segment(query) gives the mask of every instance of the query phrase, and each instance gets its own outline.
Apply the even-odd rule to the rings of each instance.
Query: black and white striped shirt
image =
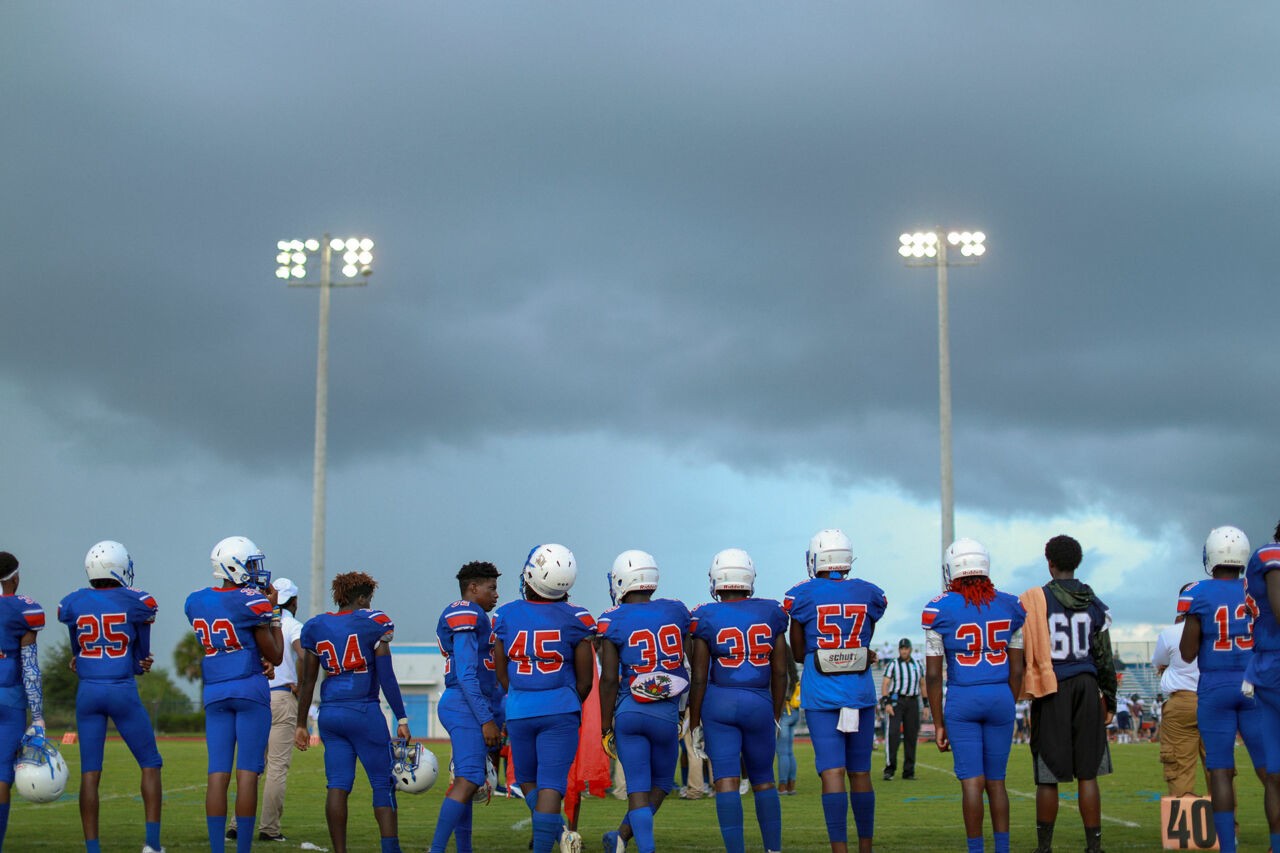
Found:
[[[891,696],[898,695],[913,696],[919,694],[923,672],[920,664],[910,659],[905,661],[896,658],[885,666],[884,676],[887,682],[886,694]]]

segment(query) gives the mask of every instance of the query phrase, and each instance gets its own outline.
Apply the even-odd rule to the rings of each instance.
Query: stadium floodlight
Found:
[[[898,252],[908,266],[936,267],[938,299],[940,463],[941,541],[943,552],[954,540],[954,505],[952,465],[951,385],[950,380],[948,293],[948,266],[976,264],[986,250],[986,234],[981,231],[939,229],[905,232],[900,235]],[[964,260],[948,260],[948,246],[957,247]],[[947,580],[943,577],[943,587],[945,591]],[[945,233],[945,240],[938,236]]]
[[[287,280],[290,287],[314,287],[320,290],[320,304],[317,355],[315,447],[313,467],[313,521],[310,610],[313,615],[324,611],[326,487],[327,445],[328,347],[331,290],[335,287],[365,286],[372,272],[374,242],[367,237],[334,238],[327,234],[319,239],[277,241],[277,278]],[[342,253],[344,280],[334,281],[331,275],[332,253]],[[315,255],[319,255],[319,281],[307,281],[308,262]]]

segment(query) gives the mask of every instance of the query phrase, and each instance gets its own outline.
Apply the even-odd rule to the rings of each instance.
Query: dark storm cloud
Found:
[[[194,448],[240,464],[304,470],[311,445],[316,293],[277,286],[271,275],[275,239],[354,231],[377,238],[377,273],[366,290],[334,293],[331,444],[336,464],[434,445],[472,445],[492,436],[600,431],[662,442],[748,469],[814,462],[840,479],[887,478],[928,497],[937,483],[935,305],[932,271],[903,269],[894,253],[898,231],[937,222],[981,226],[991,237],[983,265],[951,274],[958,498],[975,509],[1024,514],[1102,502],[1153,530],[1174,517],[1195,528],[1234,518],[1258,527],[1275,514],[1269,482],[1251,473],[1272,463],[1268,359],[1259,342],[1273,287],[1271,223],[1280,219],[1274,45],[1277,12],[1182,8],[1153,30],[1147,12],[1109,8],[962,10],[947,4],[772,8],[731,5],[496,7],[406,5],[355,10],[276,5],[271,8],[11,10],[0,41],[4,151],[5,335],[0,337],[0,371],[26,390],[28,404],[81,430],[93,452],[162,467]]]

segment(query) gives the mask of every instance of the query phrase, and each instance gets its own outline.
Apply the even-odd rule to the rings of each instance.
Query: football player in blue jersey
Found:
[[[45,625],[45,614],[40,605],[29,597],[17,593],[20,581],[19,562],[10,552],[0,552],[0,754],[7,757],[0,762],[0,848],[2,848],[9,818],[11,790],[15,777],[14,757],[18,752],[26,731],[36,738],[44,738],[43,699],[36,635]],[[31,713],[31,729],[27,728],[27,710]]]
[[[135,676],[150,670],[153,659],[150,650],[150,633],[158,608],[152,595],[133,587],[134,573],[133,561],[122,543],[107,540],[92,546],[84,561],[90,586],[67,595],[58,606],[58,619],[69,628],[73,667],[79,678],[76,696],[76,723],[79,736],[81,763],[80,812],[87,853],[99,853],[99,789],[108,719],[112,721],[141,768],[141,793],[144,806],[146,844],[142,853],[159,853],[162,794],[161,772],[162,762],[149,716],[140,699]]]
[[[753,597],[756,572],[749,554],[739,549],[728,549],[715,554],[709,572],[711,595],[718,600],[696,607],[691,615],[691,653],[690,726],[703,728],[706,753],[711,759],[717,815],[727,853],[743,853],[745,848],[743,808],[739,791],[743,761],[754,793],[756,815],[766,852],[782,850],[782,823],[780,802],[773,772],[775,741],[763,735],[779,721],[786,696],[788,668],[785,634],[789,620],[778,601]]]
[[[258,778],[265,766],[265,754],[271,723],[270,701],[266,663],[273,667],[282,660],[284,646],[276,590],[271,585],[263,553],[249,538],[234,536],[221,540],[210,553],[214,576],[221,584],[193,592],[186,600],[184,611],[206,652],[202,664],[208,768],[206,799],[207,830],[212,853],[221,853],[225,848],[227,796],[233,762],[236,770],[235,828],[238,853],[250,853],[257,805]]]
[[[1280,852],[1280,621],[1277,617],[1280,613],[1280,523],[1273,533],[1273,541],[1261,547],[1251,556],[1245,572],[1246,590],[1256,609],[1253,627],[1253,652],[1245,673],[1245,690],[1255,692],[1262,720],[1262,729],[1266,760],[1265,807],[1269,828],[1271,850]]]
[[[534,853],[548,853],[565,832],[560,814],[570,767],[576,755],[582,702],[592,689],[594,666],[590,640],[596,625],[589,611],[566,602],[578,571],[573,554],[561,544],[545,544],[531,550],[522,570],[522,599],[502,606],[494,612],[494,657],[497,679],[507,692],[505,712],[514,773],[532,813]]]
[[[1197,719],[1206,754],[1205,765],[1209,772],[1214,821],[1222,853],[1233,853],[1236,849],[1235,820],[1236,798],[1234,788],[1235,764],[1234,751],[1237,732],[1241,735],[1259,778],[1265,783],[1265,759],[1261,717],[1254,699],[1241,692],[1253,646],[1254,603],[1247,594],[1242,576],[1252,552],[1246,535],[1236,527],[1217,527],[1209,533],[1202,552],[1204,567],[1212,579],[1195,582],[1179,596],[1177,612],[1186,614],[1180,646],[1181,657],[1189,663],[1198,661]]]
[[[660,578],[654,558],[646,552],[633,550],[619,554],[609,575],[610,593],[614,606],[599,617],[601,679],[600,684],[601,723],[606,751],[621,762],[627,785],[629,810],[620,828],[603,836],[606,853],[623,853],[627,841],[634,836],[640,853],[654,853],[654,816],[673,786],[680,728],[679,696],[687,689],[689,680],[685,660],[685,639],[691,621],[688,609],[680,601],[653,598]]]
[[[1005,780],[1015,720],[1015,698],[1022,688],[1023,660],[1021,629],[1027,614],[1016,596],[996,590],[989,577],[991,556],[982,544],[972,539],[959,539],[944,552],[943,571],[949,590],[931,601],[922,612],[922,625],[926,632],[926,684],[939,750],[954,750],[954,769],[962,789],[962,809],[969,853],[983,852],[983,791],[988,796],[996,853],[1009,853],[1009,803]],[[943,662],[945,657],[948,690],[943,703]]]
[[[389,645],[395,633],[391,618],[370,606],[377,582],[365,572],[348,572],[334,577],[331,593],[339,611],[314,616],[303,625],[300,644],[305,654],[300,675],[298,718],[304,721],[311,704],[320,667],[326,675],[321,688],[320,736],[323,744],[327,791],[325,815],[335,853],[347,853],[348,798],[354,784],[357,757],[371,785],[373,811],[379,830],[382,853],[400,853],[395,799],[393,791],[391,739],[378,699],[380,689],[397,720],[397,737],[406,741],[411,737],[403,699],[392,665]],[[295,746],[302,751],[309,747],[309,736],[304,722],[295,730]]]
[[[437,622],[437,639],[445,661],[445,690],[438,704],[438,715],[450,737],[455,782],[442,802],[430,849],[434,853],[444,853],[451,834],[455,836],[458,853],[467,853],[471,850],[472,804],[476,792],[486,784],[486,760],[489,752],[502,746],[501,706],[492,654],[492,632],[489,613],[497,606],[499,570],[490,562],[468,562],[457,574],[461,598],[446,606]]]
[[[875,796],[869,776],[874,737],[877,690],[870,668],[870,644],[876,623],[888,607],[884,592],[877,586],[859,578],[847,577],[853,561],[851,540],[841,530],[827,529],[813,535],[805,560],[810,578],[790,589],[783,600],[790,617],[790,642],[795,660],[804,664],[800,703],[806,713],[822,788],[822,806],[832,853],[847,852],[846,774],[849,780],[848,799],[854,816],[860,851],[871,851],[874,832]]]

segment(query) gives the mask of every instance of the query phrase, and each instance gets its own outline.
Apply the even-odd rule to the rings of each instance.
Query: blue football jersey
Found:
[[[1227,670],[1243,671],[1247,666],[1253,645],[1254,604],[1246,593],[1244,579],[1206,579],[1195,583],[1178,598],[1178,612],[1198,616],[1201,628],[1201,639],[1197,661],[1200,672]]]
[[[441,652],[445,659],[445,689],[465,691],[468,705],[481,723],[495,718],[495,705],[500,693],[494,666],[492,646],[494,634],[489,616],[478,604],[460,599],[446,606],[438,620],[436,633]],[[461,633],[474,639],[476,655],[474,660],[465,661],[456,658],[455,643]]]
[[[379,701],[378,665],[392,666],[390,657],[377,658],[375,653],[378,643],[392,641],[394,634],[394,623],[384,612],[373,609],[361,609],[320,614],[308,620],[303,627],[300,640],[301,648],[316,655],[326,676],[321,685],[321,705],[363,705]]]
[[[718,686],[769,691],[772,676],[770,657],[779,637],[786,631],[788,619],[780,604],[774,600],[761,597],[704,603],[691,612],[691,635],[709,645],[711,656],[709,682]]]
[[[1277,622],[1277,614],[1272,611],[1266,588],[1266,573],[1280,568],[1280,543],[1271,543],[1257,549],[1248,563],[1245,575],[1246,590],[1256,609],[1253,630],[1254,648],[1259,651],[1270,652],[1280,651],[1280,626]]]
[[[211,685],[235,681],[253,676],[262,676],[265,691],[266,680],[262,670],[261,654],[256,644],[255,629],[271,622],[273,605],[258,589],[251,587],[219,587],[197,590],[188,596],[183,610],[205,649],[202,667],[207,701],[213,701],[207,689]]]
[[[110,681],[129,680],[142,671],[138,654],[139,631],[155,622],[157,611],[156,599],[144,591],[126,587],[90,588],[73,591],[60,602],[57,613],[58,620],[68,626],[79,679],[87,681]]]
[[[493,615],[493,633],[502,643],[507,659],[508,690],[505,707],[506,720],[512,720],[580,710],[581,704],[577,695],[574,656],[577,645],[595,632],[595,621],[587,610],[564,601],[540,602],[520,600],[503,605]]]
[[[813,663],[813,652],[818,649],[850,649],[870,646],[876,623],[887,609],[887,598],[879,587],[862,579],[850,577],[843,580],[820,576],[801,582],[785,594],[783,606],[793,620],[805,626],[805,676],[801,681],[801,705],[807,709],[866,708],[874,706],[878,698],[876,685],[870,669],[862,673],[827,675],[818,672]]]
[[[45,624],[45,613],[39,604],[28,596],[17,594],[13,595],[0,595],[0,688],[22,686],[21,659],[21,641],[28,631],[40,632]]]
[[[691,621],[690,613],[684,603],[670,599],[652,599],[645,601],[619,604],[602,613],[598,622],[600,634],[618,649],[621,688],[617,702],[617,712],[633,710],[667,713],[666,706],[675,707],[668,696],[661,695],[663,683],[688,685],[689,674],[685,662],[684,636],[689,632]],[[639,701],[631,689],[638,678],[641,684],[650,684],[655,694]],[[673,680],[652,679],[654,673],[672,675]],[[662,710],[645,706],[663,704]]]
[[[997,591],[995,599],[988,604],[979,607],[968,604],[958,592],[947,592],[933,599],[922,612],[922,626],[941,635],[947,666],[947,680],[950,685],[963,686],[1008,682],[1009,674],[1009,656],[1007,648],[1010,639],[1022,626],[1027,618],[1024,608],[1014,595]]]

